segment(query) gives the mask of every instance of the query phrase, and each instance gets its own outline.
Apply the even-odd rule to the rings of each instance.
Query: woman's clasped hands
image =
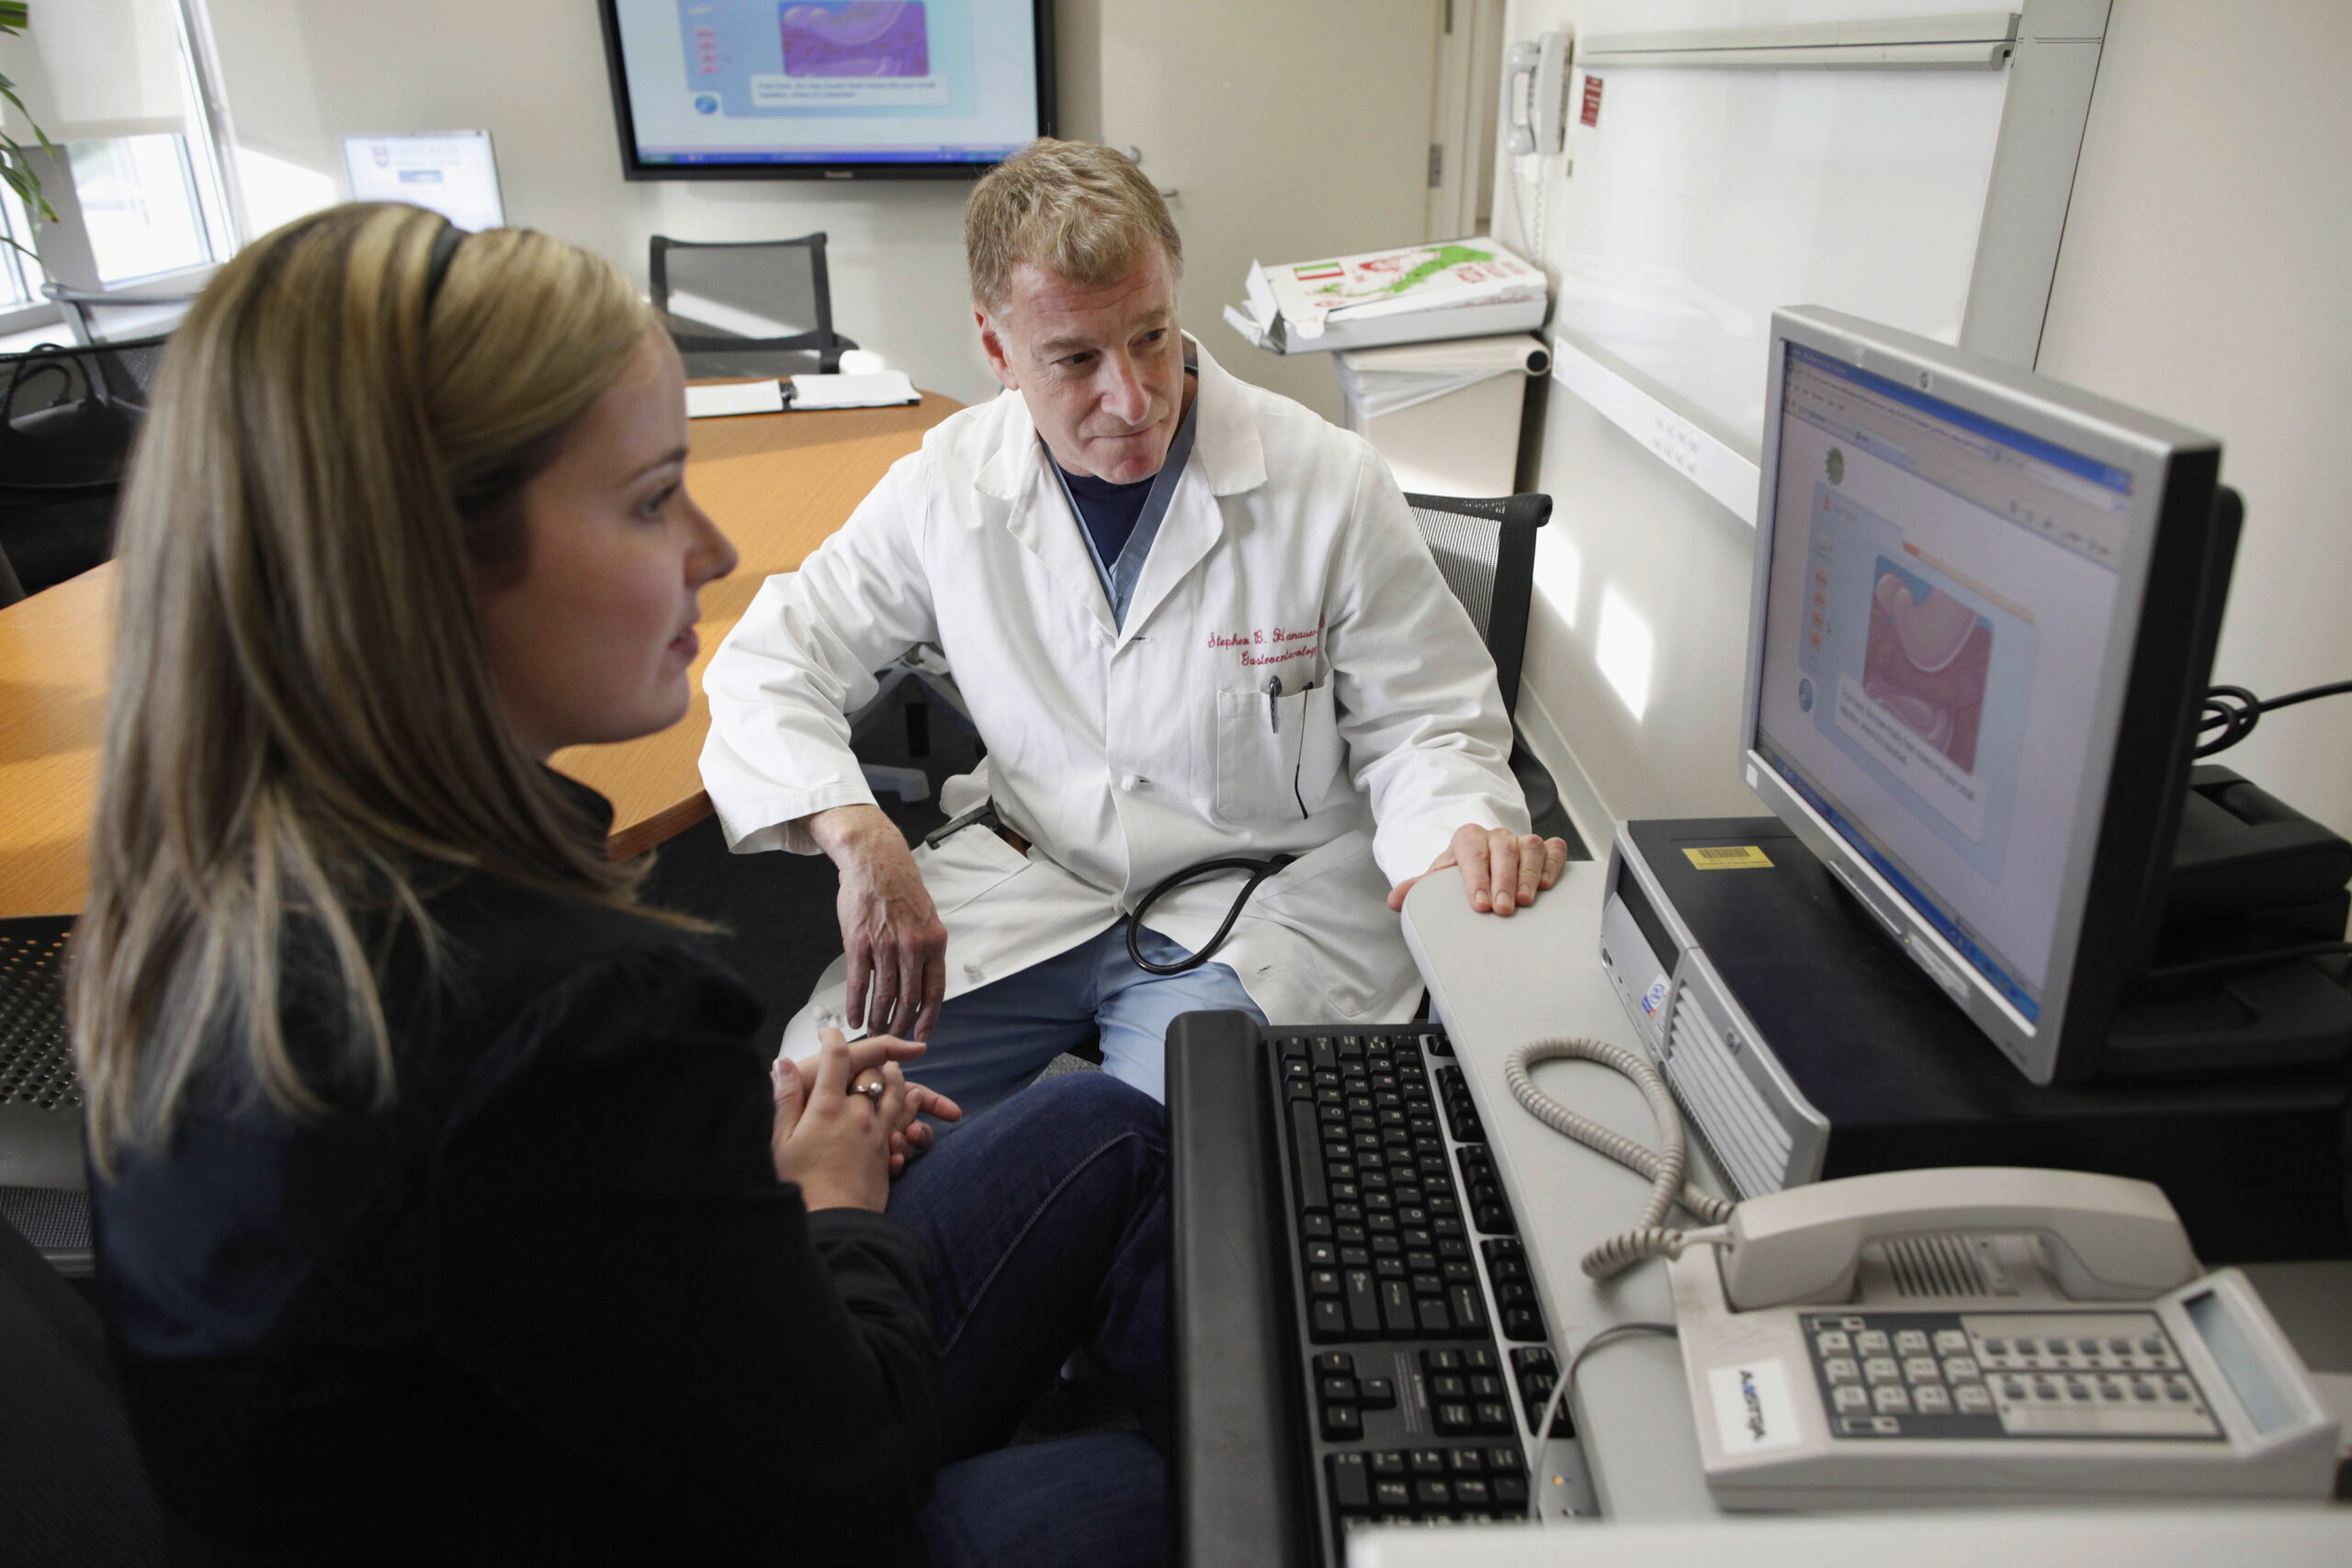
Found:
[[[947,1122],[960,1121],[961,1108],[944,1095],[906,1079],[899,1065],[922,1055],[925,1045],[888,1035],[870,1036],[851,1043],[837,1029],[823,1028],[819,1055],[808,1058],[778,1057],[771,1070],[775,1113],[772,1150],[777,1179],[799,1184],[808,1211],[852,1206],[879,1212],[888,1201],[889,1179],[902,1170],[909,1157],[930,1145],[934,1133],[920,1117],[927,1114]]]

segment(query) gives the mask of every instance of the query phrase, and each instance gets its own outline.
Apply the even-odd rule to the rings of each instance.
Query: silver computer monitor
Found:
[[[2036,1083],[2091,1077],[2123,985],[2147,962],[2235,530],[2215,520],[2219,443],[2185,428],[1935,342],[1822,309],[1775,312],[1764,436],[1743,739],[1743,776],[1941,989]]]
[[[458,227],[471,231],[503,226],[504,217],[493,152],[488,131],[474,130],[344,137],[346,171],[354,201],[401,201],[439,212]]]

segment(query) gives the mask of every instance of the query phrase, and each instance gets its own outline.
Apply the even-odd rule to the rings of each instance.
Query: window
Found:
[[[197,180],[185,135],[153,134],[73,142],[66,147],[84,228],[101,286],[110,289],[206,265],[217,259],[209,241]]]
[[[87,332],[108,337],[167,329],[179,310],[90,305],[87,316],[65,315],[41,293],[46,282],[80,294],[187,295],[236,247],[225,180],[218,164],[212,117],[200,86],[182,0],[82,0],[39,7],[29,31],[0,39],[0,66],[21,90],[28,114],[45,128],[57,152],[30,154],[57,220],[32,228],[22,209],[0,201],[0,228],[39,252],[39,261],[0,246],[0,336]],[[19,121],[9,128],[21,142],[31,139]]]
[[[31,247],[31,227],[24,208],[13,191],[0,186],[0,234],[14,243],[0,244],[0,313],[40,302],[38,264],[16,246]]]

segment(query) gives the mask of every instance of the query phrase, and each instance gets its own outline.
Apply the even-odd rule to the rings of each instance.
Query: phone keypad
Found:
[[[1800,1318],[1833,1437],[1854,1438],[2034,1438],[2226,1440],[2162,1324],[2154,1314],[2088,1309],[2077,1312],[1800,1314]]]

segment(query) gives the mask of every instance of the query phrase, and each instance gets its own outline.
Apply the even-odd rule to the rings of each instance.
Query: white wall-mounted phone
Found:
[[[1724,1506],[1750,1508],[1936,1505],[1964,1501],[2090,1500],[2121,1494],[2324,1498],[2333,1483],[2336,1434],[2299,1359],[2244,1276],[2233,1269],[2203,1276],[2164,1192],[2149,1183],[2070,1171],[1988,1168],[1900,1171],[1798,1187],[1744,1201],[1732,1213],[1723,1250],[1690,1245],[1669,1265],[1679,1333],[1709,1486]]]
[[[1554,154],[1563,151],[1568,117],[1569,64],[1573,34],[1564,29],[1547,32],[1535,39],[1513,42],[1507,55],[1508,152],[1517,156],[1533,153]]]

